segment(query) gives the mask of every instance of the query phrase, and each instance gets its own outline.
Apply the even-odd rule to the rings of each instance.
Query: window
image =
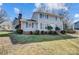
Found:
[[[56,19],[57,21],[57,16]]]
[[[40,14],[40,18],[43,18],[48,19],[48,15],[42,14]]]
[[[8,29],[10,29],[10,26],[8,24]]]
[[[26,22],[26,27],[28,27],[28,22]]]
[[[40,29],[42,29],[42,23],[40,23]]]
[[[63,18],[60,18],[60,22],[62,19]]]
[[[40,14],[40,18],[44,17],[42,16],[44,15]]]
[[[46,15],[47,17],[48,20],[48,15]]]
[[[48,19],[48,15],[44,14],[45,19]]]
[[[34,27],[34,23],[32,23],[32,29]]]
[[[38,23],[36,23],[36,28],[38,28]]]

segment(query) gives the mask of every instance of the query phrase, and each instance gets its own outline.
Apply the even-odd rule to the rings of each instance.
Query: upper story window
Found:
[[[40,18],[44,17],[42,16],[44,15],[40,14]]]
[[[44,14],[40,14],[40,18],[43,18],[48,19],[48,15]]]
[[[28,22],[26,22],[26,27],[28,27]]]
[[[57,16],[56,19],[57,21]]]
[[[60,22],[62,19],[63,18],[60,18]]]

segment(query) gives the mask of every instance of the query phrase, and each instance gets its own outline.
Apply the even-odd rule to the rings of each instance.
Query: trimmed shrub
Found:
[[[39,29],[38,31],[37,29],[35,32],[36,35],[39,35],[40,33]]]
[[[43,31],[41,31],[41,34],[45,34],[45,32]]]
[[[52,34],[52,31],[49,31],[48,34]]]
[[[52,26],[47,26],[46,29],[51,31],[53,28]]]
[[[60,32],[63,34],[65,34],[67,32],[63,30],[63,31]]]
[[[44,34],[48,34],[47,30],[46,32],[45,30]]]
[[[22,29],[18,29],[15,31],[19,34],[23,34],[23,30]]]
[[[30,34],[33,34],[32,30],[31,32],[30,30]]]
[[[54,35],[57,35],[57,32],[56,31],[52,31],[53,36]]]
[[[55,28],[56,32],[57,31],[61,29],[58,27]]]
[[[72,30],[67,30],[67,33],[73,34],[77,32]]]

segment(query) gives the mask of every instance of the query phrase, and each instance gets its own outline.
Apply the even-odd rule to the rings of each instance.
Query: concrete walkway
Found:
[[[66,35],[70,35],[74,37],[79,37],[79,35],[77,34],[68,34]]]

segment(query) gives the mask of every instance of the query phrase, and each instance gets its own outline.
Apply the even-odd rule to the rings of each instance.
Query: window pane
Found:
[[[42,23],[40,23],[40,27],[42,30]]]
[[[57,16],[56,19],[57,21]]]
[[[38,28],[38,23],[36,23],[36,28]]]
[[[28,27],[28,22],[26,22],[26,27]]]
[[[40,14],[40,18],[42,18],[42,14]]]
[[[48,20],[48,16],[47,14],[47,18]]]
[[[34,27],[34,23],[32,23],[32,29]]]

